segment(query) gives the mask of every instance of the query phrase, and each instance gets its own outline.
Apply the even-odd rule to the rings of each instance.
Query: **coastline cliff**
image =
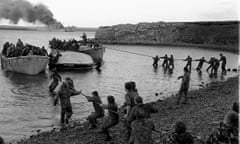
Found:
[[[238,53],[239,41],[239,21],[225,21],[223,22],[173,22],[169,23],[163,22],[148,23],[130,24],[122,24],[111,26],[107,26],[101,27],[97,30],[95,35],[95,39],[103,43],[108,44],[128,44],[151,45],[161,45],[192,46],[213,48],[223,50],[234,52]]]

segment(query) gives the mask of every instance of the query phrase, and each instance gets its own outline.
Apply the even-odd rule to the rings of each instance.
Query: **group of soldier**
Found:
[[[16,45],[12,43],[7,42],[3,44],[2,54],[7,57],[15,57],[31,55],[35,55],[46,56],[48,55],[47,51],[43,46],[42,48],[38,47],[28,44],[24,44],[21,40],[22,39],[18,39],[17,43],[16,44]]]
[[[50,48],[55,49],[63,50],[67,50],[78,51],[81,46],[85,46],[87,45],[89,47],[94,48],[99,47],[99,45],[96,41],[89,39],[87,39],[87,37],[85,33],[82,36],[82,40],[78,41],[76,39],[72,39],[65,41],[67,40],[62,40],[55,38],[53,38],[53,39],[49,41],[49,44]]]
[[[105,141],[110,141],[112,138],[109,132],[109,129],[115,126],[120,122],[123,122],[126,128],[127,139],[129,144],[153,144],[152,132],[161,132],[156,130],[153,123],[150,119],[151,113],[157,113],[158,109],[152,104],[144,104],[143,100],[138,91],[136,87],[136,83],[133,81],[126,82],[124,86],[126,93],[124,98],[126,103],[120,108],[125,110],[121,112],[115,100],[114,96],[107,96],[107,104],[103,104],[98,92],[97,91],[93,91],[91,96],[86,95],[80,91],[75,89],[73,80],[68,77],[63,80],[59,74],[55,70],[51,76],[53,83],[48,87],[54,97],[56,106],[58,99],[60,99],[61,111],[61,124],[68,124],[70,119],[72,115],[71,96],[79,95],[80,94],[86,97],[87,100],[93,104],[94,110],[88,117],[87,119],[89,123],[89,129],[100,128],[102,133],[106,135]],[[215,144],[219,142],[233,142],[230,144],[237,144],[238,140],[238,118],[239,104],[234,102],[233,106],[232,111],[228,112],[225,117],[223,123],[221,123],[219,128],[211,134],[207,140],[207,144]],[[169,134],[168,138],[166,140],[167,143],[172,144],[194,144],[194,137],[187,131],[186,126],[182,121],[177,121],[174,126],[173,132]],[[176,103],[179,103],[182,93],[186,94],[188,90],[189,84],[189,72],[187,66],[184,69],[184,75],[179,77],[179,79],[182,78],[182,82],[179,93],[179,96]],[[103,124],[99,125],[98,119],[102,118],[106,115],[104,110],[108,110],[108,116],[106,116]],[[56,91],[56,86],[60,84],[60,88]],[[188,102],[187,101],[187,97],[185,97],[184,103]],[[119,119],[122,118],[122,121]]]
[[[193,60],[191,56],[186,57],[188,58],[182,59],[176,59],[179,60],[185,61],[187,62],[185,66],[188,70],[189,71],[191,72],[192,66],[192,61],[197,61],[199,62],[196,68],[196,71],[199,73],[203,72],[201,71],[204,63],[210,64],[209,65],[206,70],[208,73],[210,69],[210,74],[214,74],[216,75],[218,71],[221,62],[221,64],[222,74],[226,74],[227,70],[226,69],[226,62],[227,64],[226,56],[225,56],[221,53],[220,52],[220,57],[219,59],[215,57],[211,57],[209,61],[206,60],[205,57],[201,57],[203,58]],[[171,73],[174,68],[174,58],[172,54],[169,58],[166,53],[166,55],[162,57],[159,57],[157,54],[154,58],[153,56],[153,65],[156,69],[158,67],[158,63],[160,59],[163,59],[162,66],[164,69],[168,69]]]

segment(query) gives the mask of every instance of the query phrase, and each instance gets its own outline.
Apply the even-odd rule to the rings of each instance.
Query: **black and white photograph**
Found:
[[[0,0],[0,140],[0,144],[239,144],[239,84],[240,62],[239,52],[240,0],[235,0]]]

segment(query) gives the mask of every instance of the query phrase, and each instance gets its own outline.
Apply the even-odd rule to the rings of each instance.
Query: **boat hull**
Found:
[[[96,63],[102,63],[103,61],[103,57],[105,50],[105,48],[103,47],[98,47],[100,48],[95,48],[83,50],[80,50],[78,51],[89,55],[94,59],[92,60]]]
[[[34,75],[38,74],[43,71],[45,71],[47,65],[49,61],[49,58],[46,56],[38,56],[36,55],[24,56],[9,58],[6,57],[1,55],[1,66],[4,71],[9,71],[21,73],[30,75]]]
[[[70,70],[88,70],[93,68],[95,64],[91,56],[87,54],[78,52],[70,51],[64,51],[66,52],[61,52],[61,56],[58,58],[58,62],[56,63],[51,64],[51,67],[56,68],[56,69],[61,71]]]
[[[74,51],[75,52],[79,52],[87,54],[92,57],[92,58],[95,64],[96,63],[102,63],[103,61],[103,56],[105,51],[105,47],[99,47],[93,48],[89,47],[85,46],[87,47],[80,47],[79,50]],[[61,50],[56,49],[52,49],[50,50],[54,53],[56,53],[56,51],[63,51]],[[74,50],[66,50],[68,51],[72,51]]]

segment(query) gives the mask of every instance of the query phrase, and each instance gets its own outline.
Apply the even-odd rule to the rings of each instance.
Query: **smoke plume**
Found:
[[[48,26],[59,29],[59,28],[63,28],[63,25],[54,18],[52,13],[45,5],[41,4],[34,5],[27,1],[23,0],[0,0],[0,19],[9,19],[12,23],[17,24],[18,24],[19,20],[23,20],[32,23],[36,23],[34,22],[38,21]]]

